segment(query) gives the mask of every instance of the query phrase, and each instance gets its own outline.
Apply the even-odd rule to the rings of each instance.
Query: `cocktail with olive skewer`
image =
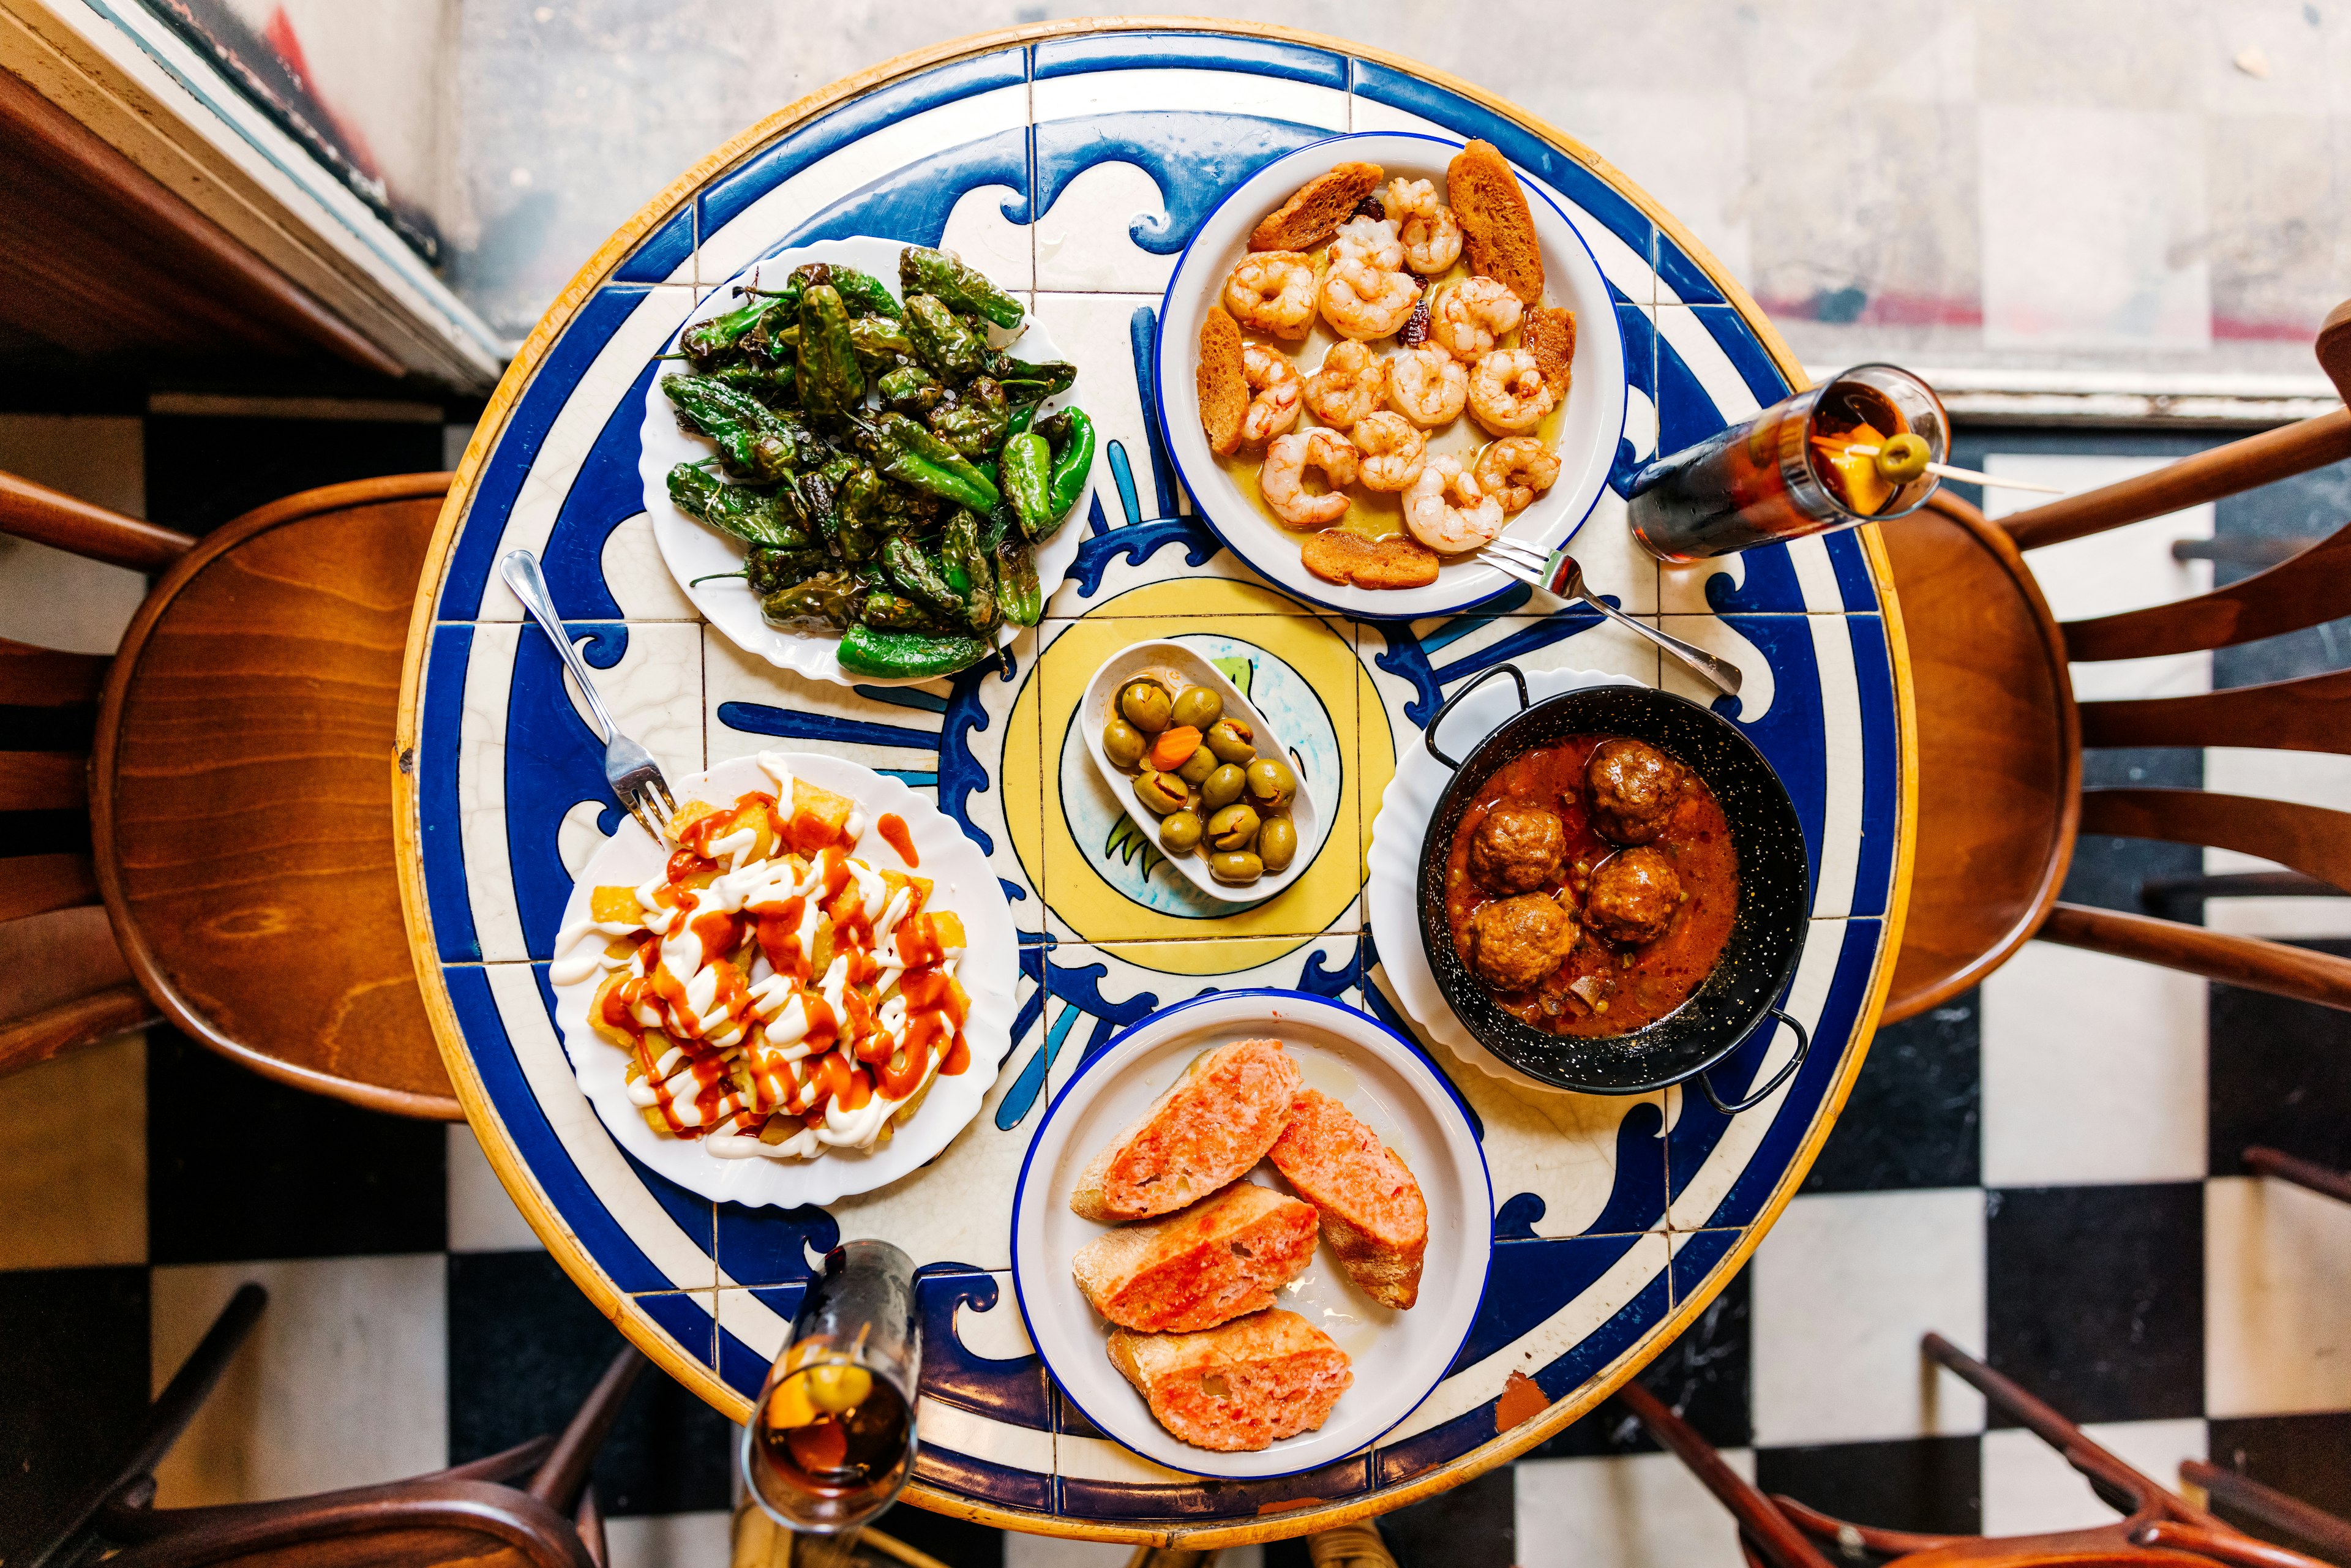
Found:
[[[1158,821],[1160,843],[1172,855],[1203,854],[1217,883],[1241,887],[1288,870],[1299,851],[1299,834],[1289,813],[1297,788],[1296,773],[1285,760],[1257,756],[1255,729],[1246,717],[1225,713],[1221,696],[1199,685],[1176,685],[1155,675],[1142,675],[1122,685],[1102,737],[1102,752],[1114,768],[1130,775],[1136,800]]]

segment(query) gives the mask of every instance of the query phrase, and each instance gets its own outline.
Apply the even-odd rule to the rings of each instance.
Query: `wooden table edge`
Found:
[[[1268,23],[1165,16],[1071,19],[993,30],[902,55],[803,97],[733,138],[680,176],[610,237],[558,295],[511,361],[475,427],[427,551],[403,662],[393,764],[399,879],[409,943],[438,1045],[467,1120],[501,1182],[567,1276],[654,1364],[738,1425],[750,1415],[751,1402],[722,1381],[715,1367],[690,1359],[612,1283],[552,1208],[505,1134],[472,1061],[445,986],[424,890],[413,761],[421,682],[449,554],[488,455],[549,348],[620,260],[721,172],[794,127],[870,89],[935,66],[1012,47],[1088,34],[1161,31],[1228,33],[1290,43],[1380,63],[1450,90],[1519,125],[1574,158],[1642,211],[1704,271],[1795,388],[1809,384],[1799,360],[1750,294],[1690,233],[1640,186],[1583,143],[1492,93],[1392,51]],[[1732,1252],[1697,1291],[1576,1393],[1469,1451],[1403,1483],[1319,1506],[1310,1502],[1247,1520],[1167,1528],[1139,1527],[1002,1507],[913,1482],[904,1495],[921,1507],[1001,1528],[1046,1536],[1205,1550],[1284,1539],[1378,1515],[1472,1479],[1549,1438],[1604,1401],[1703,1312],[1762,1239],[1802,1183],[1849,1095],[1886,1001],[1907,909],[1914,852],[1917,784],[1915,699],[1890,563],[1875,525],[1858,530],[1879,603],[1896,686],[1900,765],[1896,866],[1866,1001],[1855,1027],[1862,1049],[1852,1051],[1783,1177]]]

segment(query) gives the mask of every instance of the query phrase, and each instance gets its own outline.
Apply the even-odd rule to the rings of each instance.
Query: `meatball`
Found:
[[[1603,863],[1593,874],[1585,907],[1585,919],[1597,932],[1614,942],[1643,945],[1664,935],[1684,896],[1673,862],[1663,852],[1649,847],[1635,847],[1620,852]]]
[[[1467,932],[1470,966],[1481,980],[1499,990],[1522,990],[1535,986],[1553,972],[1581,939],[1581,929],[1569,911],[1548,896],[1530,894],[1484,904],[1471,916]]]
[[[1553,876],[1565,852],[1565,828],[1557,813],[1540,806],[1508,800],[1491,808],[1473,835],[1468,855],[1469,870],[1484,883],[1502,893],[1521,894],[1538,888]]]
[[[1620,844],[1649,843],[1662,832],[1685,791],[1686,775],[1678,763],[1646,742],[1620,737],[1605,740],[1593,751],[1585,770],[1587,812],[1593,826],[1602,836]]]

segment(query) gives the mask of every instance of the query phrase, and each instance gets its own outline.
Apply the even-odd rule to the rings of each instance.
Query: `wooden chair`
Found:
[[[110,1568],[191,1568],[240,1563],[268,1568],[355,1568],[359,1564],[475,1564],[507,1548],[535,1568],[604,1568],[604,1526],[587,1474],[646,1359],[631,1346],[617,1354],[560,1435],[546,1436],[466,1465],[393,1482],[272,1501],[166,1510],[153,1509],[154,1469],[200,1409],[267,1301],[262,1286],[244,1284],[153,1404],[125,1458],[71,1508],[33,1551],[28,1568],[75,1568],[104,1557]]]
[[[2055,1448],[2100,1498],[2126,1517],[2095,1529],[2004,1538],[1933,1535],[1872,1528],[1837,1520],[1784,1496],[1767,1496],[1730,1469],[1707,1441],[1645,1387],[1629,1382],[1615,1395],[1660,1444],[1681,1458],[1735,1517],[1745,1558],[1754,1568],[1830,1568],[1832,1555],[1845,1563],[1876,1562],[1895,1568],[2325,1568],[2325,1563],[2246,1535],[2133,1469],[2015,1383],[1930,1333],[1921,1342],[1926,1354],[1980,1390],[1990,1404]]]
[[[2180,1463],[2179,1473],[2184,1486],[2202,1492],[2211,1511],[2232,1521],[2243,1521],[2273,1536],[2284,1536],[2339,1568],[2351,1568],[2351,1522],[2240,1474],[2194,1458]]]
[[[2053,615],[2022,553],[2200,504],[2351,457],[2351,410],[2339,410],[2194,455],[2157,472],[2012,515],[1994,524],[1958,497],[1938,494],[1919,513],[1884,524],[1911,656],[1919,731],[1919,821],[1908,915],[1885,1020],[1907,1019],[1977,985],[2033,936],[2188,971],[2250,988],[2351,1009],[2351,959],[2168,920],[2058,902],[2080,831],[2225,847],[2281,862],[2294,873],[2200,881],[2203,894],[2351,890],[2351,813],[2191,789],[2080,787],[2083,747],[2223,746],[2351,752],[2351,672],[2338,672],[2182,698],[2075,703],[2067,664],[2223,648],[2309,627],[2351,612],[2351,523],[2295,556],[2231,586],[2172,604],[2062,624]],[[2351,395],[2351,302],[2321,329],[2317,354],[2337,386]]]
[[[0,643],[0,703],[89,717],[93,751],[0,751],[0,810],[89,810],[93,854],[34,854],[0,862],[0,1074],[165,1016],[202,1043],[266,1077],[382,1112],[459,1120],[425,1013],[405,937],[395,870],[392,799],[394,718],[405,639],[424,551],[451,476],[436,473],[368,480],[305,492],[248,513],[198,541],[0,474],[0,530],[101,560],[162,573],[111,660]]]

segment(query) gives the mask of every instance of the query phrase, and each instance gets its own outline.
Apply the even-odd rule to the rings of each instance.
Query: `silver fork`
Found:
[[[552,601],[538,560],[530,550],[519,549],[508,552],[501,561],[500,574],[549,637],[579,685],[604,733],[606,779],[613,793],[659,846],[666,842],[665,826],[677,810],[671,790],[652,755],[642,745],[620,733],[606,709],[580,653],[568,638]]]
[[[1619,611],[1595,595],[1586,586],[1580,564],[1564,549],[1546,554],[1538,546],[1499,536],[1480,550],[1478,559],[1536,589],[1562,599],[1577,600],[1673,654],[1724,695],[1738,695],[1741,687],[1742,674],[1734,664]]]

